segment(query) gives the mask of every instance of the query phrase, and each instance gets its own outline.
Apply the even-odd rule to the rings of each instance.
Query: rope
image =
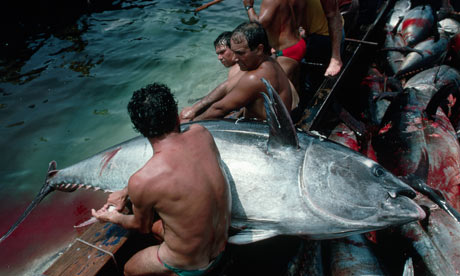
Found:
[[[90,243],[79,238],[76,238],[76,241],[78,241],[84,244],[94,248],[104,253],[110,255],[112,259],[115,264],[116,267],[118,271],[120,271],[116,260],[114,255],[113,254],[113,253],[98,247]]]

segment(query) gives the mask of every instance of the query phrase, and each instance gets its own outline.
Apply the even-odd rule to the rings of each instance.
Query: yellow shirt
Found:
[[[316,34],[328,36],[329,35],[328,28],[328,22],[321,4],[320,0],[306,0],[306,20],[305,22],[306,26],[305,30],[307,36],[311,34]],[[342,19],[342,27],[344,23],[343,16]]]
[[[306,23],[305,30],[307,35],[316,34],[328,36],[329,35],[328,30],[328,24],[327,19],[323,10],[320,0],[306,0],[307,4],[306,9],[307,12],[306,17]]]

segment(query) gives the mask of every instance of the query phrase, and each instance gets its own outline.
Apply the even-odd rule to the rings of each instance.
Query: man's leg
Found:
[[[129,259],[124,268],[124,275],[128,276],[141,275],[176,275],[166,268],[164,266],[159,260],[157,255],[160,245],[156,245],[144,249],[138,252],[133,256]]]
[[[297,89],[298,80],[296,79],[298,75],[299,63],[295,60],[294,59],[282,56],[280,56],[276,58],[276,60],[280,65],[288,77]]]

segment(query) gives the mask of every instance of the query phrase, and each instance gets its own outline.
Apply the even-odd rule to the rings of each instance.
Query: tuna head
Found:
[[[370,159],[344,147],[331,143],[326,151],[321,141],[312,142],[305,154],[301,176],[301,191],[305,202],[312,211],[326,219],[335,220],[336,232],[344,231],[348,233],[357,232],[361,228],[369,228],[379,229],[396,224],[402,224],[407,222],[425,218],[425,212],[409,198],[415,197],[415,192],[406,184],[375,162]]]

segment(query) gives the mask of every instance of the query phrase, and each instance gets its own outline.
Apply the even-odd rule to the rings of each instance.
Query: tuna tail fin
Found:
[[[47,176],[45,180],[45,183],[37,195],[24,212],[19,218],[10,228],[0,239],[0,243],[4,241],[25,219],[31,212],[41,201],[44,198],[51,192],[55,189],[49,185],[48,182],[48,178],[56,173],[56,163],[57,162],[53,161],[51,162],[50,162],[48,171]]]
[[[290,146],[296,148],[300,147],[296,131],[293,124],[292,120],[286,107],[278,94],[266,79],[262,78],[261,80],[266,85],[268,96],[264,93],[261,93],[263,97],[267,120],[270,130],[269,134],[268,147],[270,149],[275,149],[284,146]]]

